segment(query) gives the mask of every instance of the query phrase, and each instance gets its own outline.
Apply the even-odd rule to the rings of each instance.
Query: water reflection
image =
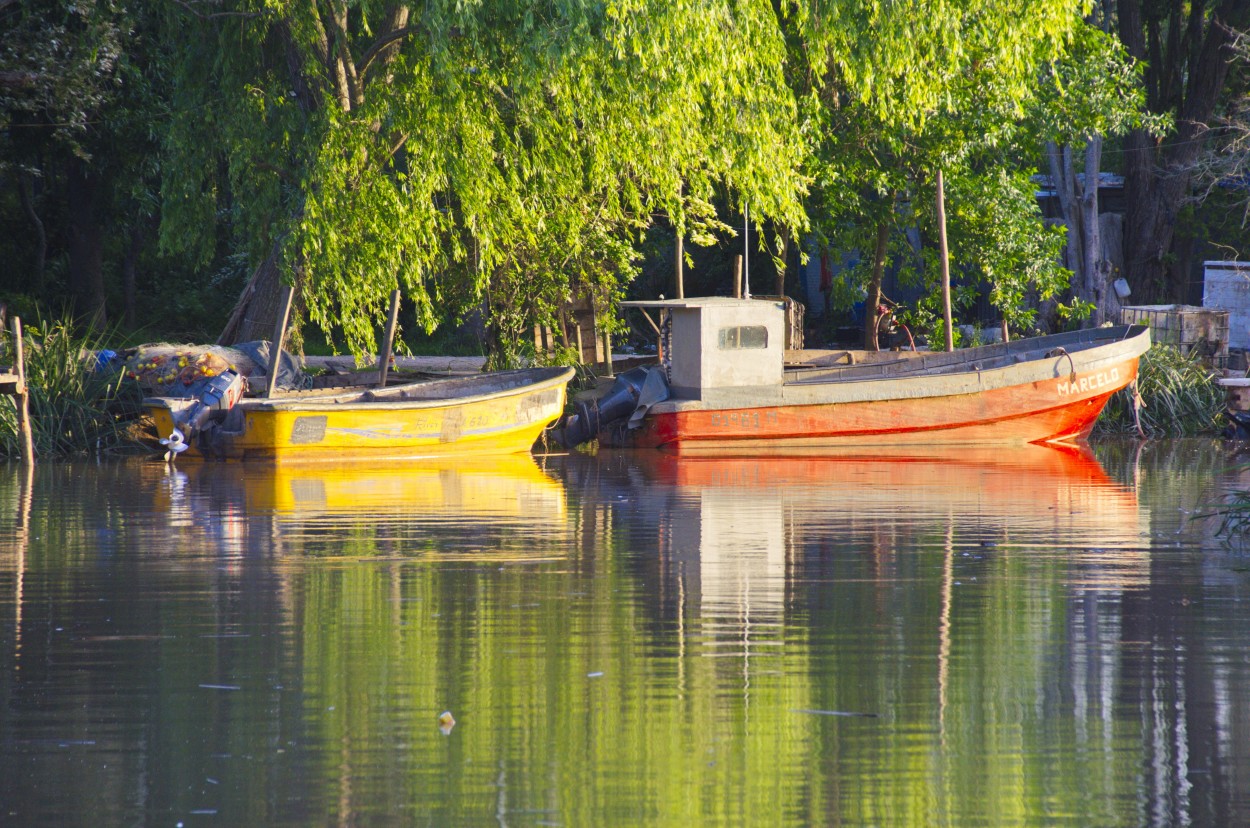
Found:
[[[38,468],[32,480],[0,475],[0,503],[27,504],[0,517],[0,823],[27,824],[831,824],[1235,824],[1250,816],[1250,667],[1244,657],[1250,636],[1240,562],[1183,513],[1233,478],[1216,446],[1162,444],[1088,452],[1055,450],[679,459],[652,452],[355,468],[132,464]]]

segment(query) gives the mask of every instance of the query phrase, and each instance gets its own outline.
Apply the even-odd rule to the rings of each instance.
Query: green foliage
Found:
[[[959,175],[951,178],[949,232],[951,254],[954,261],[970,263],[964,277],[978,277],[987,287],[990,302],[1015,331],[1028,331],[1034,328],[1038,303],[1058,296],[1066,289],[1070,273],[1058,263],[1064,239],[1062,228],[1045,226],[1034,195],[1035,188],[1028,171],[999,168]]]
[[[140,397],[136,385],[123,383],[121,372],[96,372],[96,352],[102,347],[101,339],[77,337],[70,321],[40,321],[24,328],[24,350],[33,440],[37,457],[63,457],[122,447],[127,443],[126,434],[131,422],[138,413]],[[10,457],[20,456],[21,450],[13,397],[0,398],[0,454]],[[6,331],[6,346],[11,349],[11,332]]]
[[[1029,111],[1028,127],[1043,141],[1048,140],[1061,144],[1078,145],[1095,136],[1109,137],[1122,135],[1132,128],[1144,127],[1159,135],[1167,125],[1166,119],[1146,112],[1141,65],[1133,61],[1120,41],[1092,25],[1087,24],[1074,27],[1072,43],[1061,58],[1044,66],[1036,100]]]
[[[934,178],[940,168],[945,179],[952,276],[966,285],[983,284],[991,302],[1015,330],[1030,330],[1036,325],[1037,303],[1063,295],[1070,275],[1057,261],[1064,242],[1060,231],[1044,226],[1030,180],[1041,131],[1032,116],[1044,107],[1045,88],[1054,88],[1056,68],[1074,59],[1089,41],[1110,42],[1081,20],[1087,4],[1067,2],[984,4],[977,2],[945,2],[921,15],[906,5],[865,0],[857,3],[822,4],[797,19],[795,61],[808,61],[808,72],[791,76],[800,93],[808,131],[817,136],[809,167],[814,183],[809,208],[823,244],[833,249],[869,251],[876,226],[883,223],[891,228],[889,263],[903,280],[936,288],[936,257],[929,252],[937,237]],[[1084,87],[1074,83],[1069,95],[1087,104],[1088,112],[1067,111],[1063,116],[1072,128],[1087,131],[1102,128],[1104,97],[1120,94],[1122,83],[1110,78]],[[930,298],[910,313],[918,328],[935,330]],[[871,262],[845,274],[851,293],[861,296]],[[925,248],[917,253],[899,238],[907,228],[918,227]]]
[[[623,4],[434,4],[397,17],[391,7],[365,1],[341,17],[335,5],[224,4],[243,17],[209,21],[181,19],[174,69],[187,96],[171,132],[163,239],[170,248],[207,251],[197,232],[225,202],[240,205],[232,220],[237,244],[260,256],[277,240],[285,266],[294,272],[311,322],[340,332],[353,352],[374,348],[374,324],[391,289],[400,286],[426,332],[486,304],[501,364],[516,359],[518,338],[575,293],[611,303],[635,273],[634,241],[657,213],[666,213],[699,241],[724,228],[708,208],[717,192],[728,190],[757,217],[802,227],[802,142],[792,95],[780,77],[784,46],[771,4],[760,2],[690,5],[645,0]],[[276,43],[290,58],[273,61]]]
[[[1173,346],[1156,344],[1140,359],[1136,390],[1141,399],[1140,416],[1141,429],[1146,437],[1177,437],[1215,433],[1226,402],[1224,392],[1216,383],[1216,374],[1197,358],[1183,354]],[[1103,435],[1138,433],[1137,422],[1134,416],[1134,389],[1130,387],[1114,394],[1096,424],[1095,433]]]

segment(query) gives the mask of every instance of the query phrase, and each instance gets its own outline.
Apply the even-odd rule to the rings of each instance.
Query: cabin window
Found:
[[[720,329],[718,333],[718,347],[722,350],[758,349],[767,349],[767,328],[763,326],[734,326]]]

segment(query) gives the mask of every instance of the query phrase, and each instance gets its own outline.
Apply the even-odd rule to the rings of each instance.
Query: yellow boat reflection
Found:
[[[227,464],[199,464],[182,467],[199,491],[231,492],[236,503],[248,514],[273,513],[282,517],[339,514],[364,518],[401,515],[432,515],[525,517],[562,522],[566,509],[564,486],[541,469],[531,454],[364,463],[251,465],[243,467]]]

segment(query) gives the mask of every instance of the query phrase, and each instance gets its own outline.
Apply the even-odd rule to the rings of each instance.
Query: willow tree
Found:
[[[615,3],[432,3],[419,6],[379,2],[227,0],[217,6],[182,5],[169,22],[181,43],[172,50],[181,99],[175,101],[163,239],[168,246],[191,246],[223,205],[229,205],[238,244],[260,263],[251,288],[256,296],[276,290],[278,277],[298,284],[307,317],[359,353],[374,348],[374,327],[391,289],[401,288],[426,329],[483,305],[505,347],[574,290],[610,298],[633,273],[633,238],[657,214],[715,223],[704,208],[720,190],[750,203],[754,215],[802,226],[801,140],[793,97],[781,77],[785,46],[771,3],[677,3],[655,0]]]
[[[941,169],[951,190],[968,199],[952,213],[952,252],[958,266],[979,272],[991,285],[991,295],[1006,318],[1015,315],[1027,287],[1052,294],[1064,275],[1050,264],[1057,250],[1034,204],[1022,196],[1021,158],[1031,152],[1020,145],[1020,124],[1036,99],[1045,67],[1065,56],[1089,4],[1083,0],[1016,1],[988,4],[974,0],[941,0],[918,9],[915,4],[872,0],[808,3],[796,18],[794,40],[802,65],[792,70],[819,138],[810,173],[814,180],[815,223],[836,243],[871,241],[872,263],[860,269],[871,299],[866,308],[866,345],[875,348],[876,303],[871,301],[892,248],[885,240],[912,221],[932,228],[933,180]],[[1002,219],[1015,218],[1008,233]]]

